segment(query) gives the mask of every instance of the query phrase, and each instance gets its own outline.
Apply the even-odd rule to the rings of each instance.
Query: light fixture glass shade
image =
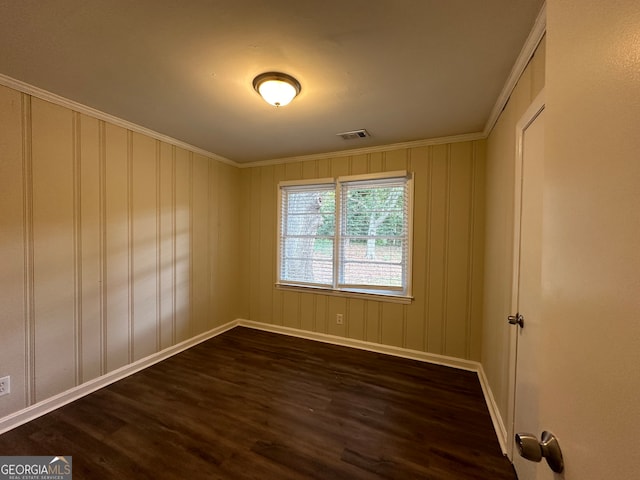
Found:
[[[298,81],[289,75],[277,72],[267,72],[256,77],[253,82],[254,89],[261,95],[266,102],[277,107],[287,105],[300,93],[301,87]]]

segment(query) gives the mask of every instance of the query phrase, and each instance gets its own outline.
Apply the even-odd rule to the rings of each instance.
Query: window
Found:
[[[363,175],[302,182],[281,182],[279,187],[278,285],[319,288],[338,291],[410,297],[411,260],[412,180],[406,172],[389,172],[383,174]]]

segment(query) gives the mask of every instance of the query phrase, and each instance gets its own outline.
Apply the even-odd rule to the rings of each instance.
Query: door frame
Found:
[[[517,123],[515,131],[516,136],[515,167],[514,181],[515,185],[514,192],[514,212],[511,298],[509,315],[513,315],[517,312],[519,299],[520,249],[522,206],[522,186],[523,182],[522,171],[524,148],[524,134],[526,130],[535,120],[546,107],[544,88],[536,97]],[[507,442],[507,456],[513,463],[514,455],[514,447],[516,400],[516,387],[518,328],[510,325],[508,359],[509,364],[508,383]]]

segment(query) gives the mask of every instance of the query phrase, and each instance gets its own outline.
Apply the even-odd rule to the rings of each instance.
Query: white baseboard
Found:
[[[241,319],[237,319],[192,338],[73,388],[0,419],[0,434],[6,432],[122,379],[225,332],[239,326],[281,334],[379,353],[475,372],[477,373],[498,440],[504,454],[506,454],[506,430],[481,364],[478,362],[403,348],[321,333]]]
[[[479,363],[478,376],[492,421],[496,433],[503,455],[508,455],[507,442],[507,432],[496,402],[482,366],[483,365]]]
[[[207,340],[223,333],[237,326],[239,321],[235,320],[208,331],[168,348],[113,371],[46,399],[0,419],[0,434],[8,431],[87,395],[115,382],[131,375]]]
[[[360,340],[316,332],[312,332],[278,325],[268,324],[248,320],[238,319],[238,325],[261,330],[327,343],[335,345],[343,346],[415,360],[456,368],[469,371],[477,371],[480,365],[478,362],[435,354]]]
[[[240,319],[236,323],[241,326],[323,342],[336,345],[344,346],[416,360],[455,368],[470,371],[476,372],[479,380],[497,438],[503,454],[507,456],[507,434],[498,408],[482,366],[479,362],[402,348],[315,332],[306,331],[288,327]]]

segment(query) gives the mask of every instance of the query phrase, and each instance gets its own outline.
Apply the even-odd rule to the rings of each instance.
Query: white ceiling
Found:
[[[0,73],[240,163],[382,145],[482,131],[542,5],[543,0],[134,0],[0,0]],[[302,94],[286,107],[276,108],[263,102],[251,86],[255,75],[274,70],[294,75],[302,84]],[[336,136],[338,132],[366,128],[372,137],[348,142]]]

